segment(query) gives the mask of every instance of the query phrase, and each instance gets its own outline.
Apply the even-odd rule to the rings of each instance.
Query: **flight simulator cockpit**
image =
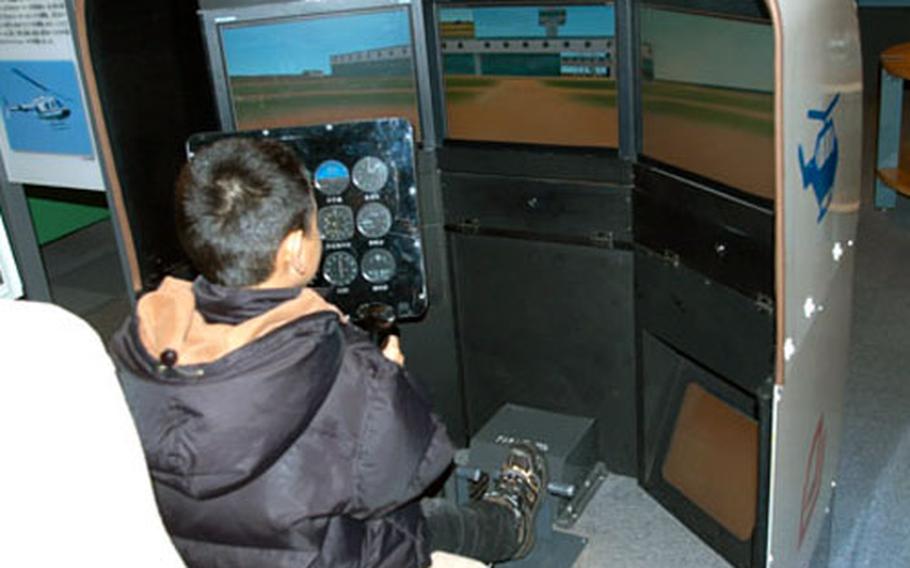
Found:
[[[162,219],[171,213],[165,188],[186,154],[224,136],[261,136],[285,141],[298,152],[315,189],[324,254],[317,285],[356,320],[398,321],[409,369],[425,382],[453,440],[465,449],[445,491],[456,500],[499,461],[505,440],[531,437],[547,449],[553,473],[540,551],[515,566],[571,566],[592,540],[572,532],[605,477],[627,477],[724,561],[735,566],[801,565],[811,557],[824,522],[839,426],[841,364],[818,355],[825,345],[843,345],[839,323],[846,315],[859,174],[842,157],[859,152],[858,42],[849,0],[567,0],[546,4],[532,1],[400,0],[283,1],[200,0],[196,8],[175,8],[151,30],[135,14],[155,11],[153,0],[140,1],[128,11],[114,1],[85,0],[82,29],[95,69],[100,101],[135,97],[131,108],[101,105],[123,203],[121,218],[135,242],[131,263],[136,291],[153,287],[166,273],[192,272]],[[99,46],[141,29],[144,44],[129,44],[147,62],[141,70]],[[159,78],[153,93],[134,93],[142,73]],[[167,149],[139,164],[149,145]],[[799,39],[811,19],[816,41]]]

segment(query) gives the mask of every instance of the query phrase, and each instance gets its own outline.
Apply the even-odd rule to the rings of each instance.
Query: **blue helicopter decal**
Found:
[[[803,147],[799,146],[799,158],[804,190],[812,186],[819,209],[817,222],[821,222],[827,214],[833,195],[833,189],[839,161],[839,144],[832,115],[840,97],[839,93],[824,111],[810,110],[807,115],[810,120],[817,120],[822,122],[822,126],[816,138],[812,159],[806,162]]]

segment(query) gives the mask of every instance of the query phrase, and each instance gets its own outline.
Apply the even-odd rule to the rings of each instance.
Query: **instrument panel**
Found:
[[[418,319],[427,309],[426,279],[419,227],[412,127],[405,119],[380,119],[380,120],[230,133],[200,133],[190,138],[187,149],[190,157],[196,149],[228,136],[268,137],[282,141],[294,149],[310,175],[318,208],[318,227],[323,243],[323,257],[319,275],[313,286],[329,288],[328,299],[347,313],[356,315],[361,308],[380,304],[392,307],[398,320]]]

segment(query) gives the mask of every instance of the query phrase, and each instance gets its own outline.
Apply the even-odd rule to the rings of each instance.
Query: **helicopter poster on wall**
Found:
[[[0,44],[4,45],[0,62],[0,104],[2,111],[0,122],[0,149],[8,178],[11,182],[75,188],[104,190],[104,186],[90,126],[65,3],[58,0],[38,0],[26,3],[12,0],[0,0]]]

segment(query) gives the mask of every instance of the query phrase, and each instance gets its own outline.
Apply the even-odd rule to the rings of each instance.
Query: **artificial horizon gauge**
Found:
[[[328,196],[336,196],[342,194],[347,188],[350,182],[350,174],[348,168],[342,163],[336,160],[326,160],[319,165],[314,175],[314,182],[316,189]]]
[[[391,252],[383,248],[375,248],[369,250],[363,257],[361,263],[361,270],[364,278],[369,282],[375,284],[381,284],[390,281],[395,275],[397,267],[395,259]]]
[[[385,186],[389,177],[389,168],[385,162],[378,158],[371,156],[367,156],[359,160],[353,168],[352,177],[354,185],[363,191],[369,193],[376,193],[382,190]]]
[[[350,285],[358,276],[360,269],[357,259],[350,252],[344,251],[337,251],[327,255],[323,263],[323,277],[332,285],[338,287],[342,287]]]
[[[354,214],[352,209],[345,205],[334,205],[332,206],[324,206],[318,210],[318,224],[319,232],[323,239],[329,241],[340,241],[349,240],[353,238],[355,234],[355,227]]]
[[[377,202],[372,202],[361,207],[357,214],[356,224],[359,232],[367,238],[380,238],[386,235],[392,227],[393,221],[393,217],[391,211],[384,204]]]

